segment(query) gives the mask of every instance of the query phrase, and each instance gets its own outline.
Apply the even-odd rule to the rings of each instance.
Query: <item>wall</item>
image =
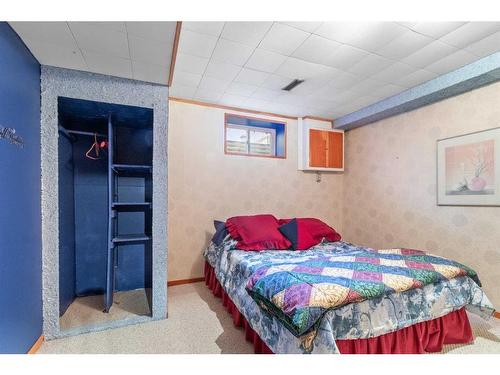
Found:
[[[13,128],[24,141],[23,149],[10,143],[7,139],[0,137],[0,353],[26,353],[42,333],[41,262],[40,188],[40,66],[19,38],[5,22],[0,23],[0,128]]]
[[[169,258],[168,269],[169,281],[203,276],[203,260],[202,253],[214,233],[213,219],[223,220],[231,216],[262,213],[271,213],[278,217],[312,216],[322,218],[342,233],[342,175],[323,173],[321,183],[316,183],[316,174],[298,171],[297,138],[297,120],[248,114],[248,116],[287,122],[287,156],[285,160],[231,155],[224,155],[224,110],[173,101],[169,101],[170,114],[169,123]],[[242,115],[246,113],[229,112]]]
[[[59,262],[60,266],[59,279],[59,311],[61,316],[73,301],[75,297],[76,272],[75,267],[75,237],[74,182],[73,149],[71,141],[66,137],[61,135],[58,142],[59,166],[58,170],[59,178],[58,182],[59,196],[59,211],[60,215],[59,226]]]
[[[436,141],[439,139],[500,126],[500,82],[422,108],[377,122],[348,132],[346,138],[346,168],[344,180],[343,236],[349,241],[377,248],[400,247],[424,248],[433,253],[451,258],[473,267],[478,273],[488,296],[496,306],[500,307],[500,290],[497,286],[500,280],[500,207],[478,207],[436,206]]]
[[[166,318],[167,306],[167,289],[165,283],[167,276],[167,208],[167,150],[168,88],[154,84],[102,75],[52,67],[42,66],[41,71],[41,135],[42,203],[42,240],[43,286],[42,290],[43,302],[43,327],[45,338],[50,339],[62,336],[59,327],[59,293],[58,282],[59,262],[58,189],[53,189],[58,183],[58,96],[64,97],[149,108],[154,109],[153,132],[153,205],[152,243],[153,251],[152,320]],[[84,327],[63,334],[66,335],[99,330],[151,320],[149,317],[136,317],[123,321],[113,321],[102,326]]]

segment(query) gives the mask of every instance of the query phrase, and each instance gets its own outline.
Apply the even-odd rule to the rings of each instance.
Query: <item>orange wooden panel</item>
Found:
[[[328,147],[327,154],[328,152],[327,168],[343,168],[343,138],[344,134],[340,132],[328,132]]]
[[[326,131],[315,129],[309,129],[309,163],[311,167],[323,167],[323,168],[327,166],[327,151],[328,135]]]

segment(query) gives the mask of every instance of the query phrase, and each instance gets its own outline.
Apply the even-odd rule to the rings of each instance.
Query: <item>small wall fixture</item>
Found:
[[[285,87],[281,90],[290,91],[300,84],[304,82],[304,80],[294,79],[296,80],[294,80]]]

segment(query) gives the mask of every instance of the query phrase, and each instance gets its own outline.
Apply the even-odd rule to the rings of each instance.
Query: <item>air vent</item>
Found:
[[[300,84],[304,82],[304,80],[294,79],[296,80],[294,80],[285,87],[281,90],[290,91]]]

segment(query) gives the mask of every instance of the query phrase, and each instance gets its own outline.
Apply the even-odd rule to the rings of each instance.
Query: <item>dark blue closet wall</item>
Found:
[[[36,60],[8,24],[0,21],[0,209],[0,353],[26,353],[42,333],[41,238],[40,178],[40,66]],[[5,128],[15,129],[15,135],[22,138],[23,147],[10,143]]]

